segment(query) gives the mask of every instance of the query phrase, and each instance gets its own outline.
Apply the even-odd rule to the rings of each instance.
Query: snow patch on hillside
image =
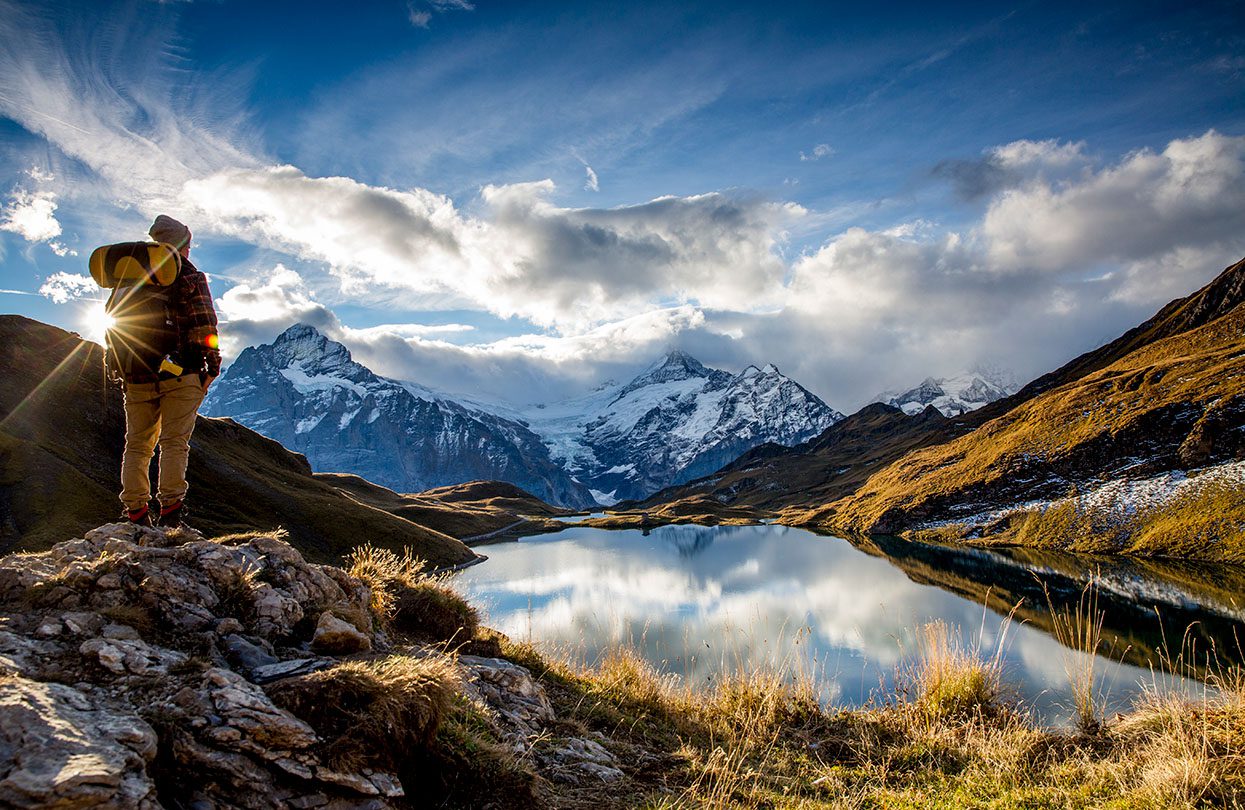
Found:
[[[1234,461],[1188,471],[1173,470],[1146,478],[1119,478],[1101,484],[1075,497],[1079,509],[1092,511],[1111,519],[1124,521],[1138,514],[1161,507],[1178,497],[1195,491],[1199,488],[1220,483],[1245,487],[1245,461]],[[1045,500],[1036,500],[978,512],[948,520],[934,521],[923,524],[918,528],[933,529],[953,525],[974,527],[985,526],[1013,514],[1044,509],[1068,502],[1068,497]]]

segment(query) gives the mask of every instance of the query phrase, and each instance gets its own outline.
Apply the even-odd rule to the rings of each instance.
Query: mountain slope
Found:
[[[380,377],[353,360],[345,346],[329,340],[312,327],[299,324],[288,329],[271,344],[247,348],[214,385],[203,410],[204,414],[230,417],[296,451],[304,453],[317,471],[353,473],[397,491],[412,492],[474,480],[495,479],[511,482],[547,501],[577,507],[594,503],[588,491],[552,461],[543,442],[522,423],[468,407],[416,385]]]
[[[471,541],[530,534],[559,529],[564,526],[549,519],[574,513],[569,510],[554,507],[508,483],[495,481],[478,481],[411,494],[399,494],[351,474],[322,473],[315,476],[358,501],[462,540]]]
[[[650,511],[660,514],[716,514],[724,509],[752,508],[761,512],[776,512],[788,507],[830,502],[853,492],[880,468],[914,449],[951,438],[954,426],[932,406],[916,416],[909,416],[893,406],[875,402],[829,427],[817,437],[792,448],[767,443],[744,454],[715,473],[680,486],[671,487],[637,503],[620,504],[620,508]]]
[[[911,453],[879,472],[850,497],[808,511],[799,522],[876,532],[892,532],[938,521],[951,521],[1037,499],[1055,499],[1073,487],[1090,488],[1123,478],[1142,478],[1170,470],[1191,470],[1245,457],[1245,264],[1230,266],[1219,278],[1193,296],[1171,303],[1152,319],[1109,345],[1026,387],[1033,397],[964,436]],[[1083,376],[1067,379],[1083,369]]]
[[[827,430],[821,437],[794,448],[760,446],[715,474],[628,506],[659,517],[751,508],[758,514],[781,512],[783,522],[841,531],[896,532],[924,526],[943,539],[1034,543],[1013,524],[1031,517],[1016,506],[1057,501],[1073,487],[1082,493],[1103,492],[1075,502],[1060,501],[1062,512],[1090,514],[1124,481],[1152,480],[1141,489],[1153,492],[1169,470],[1177,483],[1189,472],[1212,468],[1216,473],[1189,481],[1217,482],[1202,497],[1198,485],[1186,488],[1189,498],[1169,509],[1123,520],[1146,521],[1126,543],[1118,516],[1105,518],[1118,524],[1082,550],[1117,551],[1224,559],[1245,558],[1245,515],[1236,516],[1245,510],[1245,481],[1220,501],[1218,483],[1236,476],[1231,460],[1245,457],[1245,306],[1245,262],[1239,262],[1194,294],[1168,304],[1152,318],[1115,341],[1078,358],[1008,397],[966,414],[944,419],[928,406],[919,425],[885,404],[870,405]],[[1045,544],[1066,548],[1077,537],[1048,531]]]
[[[957,421],[968,429],[974,428],[1045,392],[1088,375],[1122,359],[1135,350],[1160,340],[1197,328],[1225,315],[1245,300],[1245,258],[1224,270],[1219,276],[1191,295],[1170,302],[1151,318],[1107,344],[1078,356],[1065,365],[1026,384],[1014,394],[963,416]]]
[[[118,514],[119,464],[123,447],[124,417],[120,392],[103,388],[101,348],[60,329],[15,315],[2,315],[0,323],[0,443],[0,552],[38,549],[83,532]],[[474,559],[474,553],[451,537],[349,499],[332,486],[315,478],[304,458],[230,420],[199,418],[193,438],[189,471],[191,524],[210,535],[253,529],[286,528],[292,542],[310,558],[334,561],[363,541],[398,549],[408,546],[436,565],[453,564]]]
[[[792,445],[813,437],[843,416],[770,364],[761,369],[751,365],[737,375],[708,368],[682,351],[673,351],[625,385],[608,385],[581,399],[529,409],[525,414],[532,430],[540,434],[571,473],[589,485],[603,502],[646,497],[659,489],[710,473],[760,444]]]

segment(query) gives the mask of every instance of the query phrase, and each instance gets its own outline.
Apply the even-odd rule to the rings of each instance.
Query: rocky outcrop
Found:
[[[316,806],[374,806],[378,800],[404,794],[395,776],[381,773],[343,772],[327,766],[318,755],[318,737],[309,724],[273,704],[254,675],[286,665],[287,673],[333,665],[334,660],[310,652],[315,627],[330,627],[339,638],[332,651],[358,651],[386,641],[370,629],[368,588],[339,569],[308,563],[276,534],[259,534],[224,542],[209,541],[194,533],[112,524],[40,554],[9,556],[0,565],[0,803],[19,806],[157,807],[171,798],[161,790],[176,790],[179,803],[245,807]]]
[[[105,807],[370,808],[419,806],[404,783],[399,755],[385,755],[388,734],[429,747],[452,690],[459,690],[508,748],[561,782],[622,778],[619,762],[597,739],[555,737],[559,725],[543,688],[526,669],[503,659],[450,655],[437,648],[397,644],[376,626],[369,587],[339,568],[309,563],[277,533],[243,535],[211,542],[195,532],[110,524],[42,552],[0,558],[0,807]],[[329,736],[334,724],[349,723],[361,683],[381,709],[373,724],[348,727],[352,756],[340,756],[342,739]],[[398,694],[384,694],[385,678],[405,677]],[[328,684],[339,691],[335,701],[315,691]],[[391,728],[419,719],[419,728]]]

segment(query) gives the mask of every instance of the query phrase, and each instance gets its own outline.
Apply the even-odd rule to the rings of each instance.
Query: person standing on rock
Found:
[[[157,497],[159,504],[158,526],[180,527],[187,514],[184,502],[188,489],[186,477],[190,441],[199,408],[213,379],[219,374],[221,362],[216,315],[206,277],[190,261],[191,230],[181,222],[162,214],[156,218],[148,233],[154,240],[178,250],[182,264],[175,280],[165,288],[152,284],[116,289],[107,304],[107,312],[116,319],[107,336],[110,373],[123,382],[126,429],[121,469],[123,520],[151,526],[149,467],[157,444],[160,448]],[[141,358],[143,349],[160,344],[159,357]],[[160,339],[144,339],[142,335],[159,335]]]

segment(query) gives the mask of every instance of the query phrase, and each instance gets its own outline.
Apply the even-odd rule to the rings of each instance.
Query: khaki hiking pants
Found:
[[[157,442],[160,448],[157,497],[162,507],[170,506],[184,499],[188,488],[186,477],[189,453],[189,443],[195,424],[197,411],[207,391],[196,372],[156,383],[127,384],[125,394],[126,436],[121,470],[122,488],[120,498],[127,510],[135,511],[147,505],[150,499],[150,464]]]

